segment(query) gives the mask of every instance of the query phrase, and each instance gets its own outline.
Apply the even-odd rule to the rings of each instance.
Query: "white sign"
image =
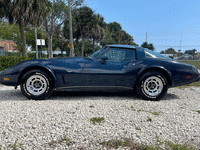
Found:
[[[37,45],[43,45],[44,47],[45,43],[45,40],[43,39],[37,39]]]

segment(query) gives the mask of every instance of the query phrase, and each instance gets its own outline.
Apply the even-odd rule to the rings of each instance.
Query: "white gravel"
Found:
[[[200,88],[192,87],[185,89],[173,88],[168,90],[168,94],[161,100],[156,102],[143,100],[136,96],[129,93],[118,93],[84,92],[56,92],[47,100],[37,101],[29,100],[22,95],[19,89],[15,90],[11,87],[1,86],[0,89],[0,149],[9,149],[16,145],[18,149],[77,149],[84,148],[93,150],[94,149],[107,149],[98,143],[114,139],[130,138],[135,142],[143,144],[156,144],[156,134],[161,141],[170,141],[181,144],[186,143],[191,145],[198,149],[200,148],[200,113],[196,112],[200,109]],[[104,122],[93,124],[89,120],[94,117],[104,117]],[[69,138],[69,141],[58,142],[64,137]],[[159,115],[151,114],[156,111]],[[152,121],[147,121],[148,117],[152,119]],[[52,141],[57,141],[51,146]]]

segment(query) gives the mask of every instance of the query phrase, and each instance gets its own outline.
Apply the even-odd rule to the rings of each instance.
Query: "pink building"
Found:
[[[17,45],[14,41],[10,40],[0,40],[0,56],[5,56],[7,52],[20,52],[16,49]]]

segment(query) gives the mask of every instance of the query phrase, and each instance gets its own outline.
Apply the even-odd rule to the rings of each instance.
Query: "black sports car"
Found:
[[[15,86],[16,89],[19,84],[22,92],[28,99],[36,99],[36,100],[48,98],[54,90],[60,89],[81,90],[120,90],[125,89],[130,90],[135,90],[139,95],[145,99],[154,100],[159,100],[165,95],[169,87],[173,87],[188,84],[199,80],[199,72],[194,66],[179,62],[159,54],[150,50],[139,47],[128,45],[107,45],[87,58],[80,57],[49,59],[30,60],[18,64],[10,68],[0,72],[0,80],[1,84],[9,86]]]

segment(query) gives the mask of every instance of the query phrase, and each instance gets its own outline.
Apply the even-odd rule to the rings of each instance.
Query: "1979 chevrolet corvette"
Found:
[[[37,100],[46,99],[52,94],[53,90],[61,89],[80,90],[107,90],[112,89],[116,90],[129,89],[135,90],[142,98],[150,100],[159,100],[166,94],[169,87],[173,87],[188,84],[199,80],[199,72],[194,66],[179,62],[159,54],[150,50],[139,47],[128,45],[107,45],[87,58],[80,57],[49,59],[30,60],[18,64],[8,69],[6,69],[0,72],[0,83],[9,86],[15,86],[16,89],[19,84],[22,92],[27,98]]]

